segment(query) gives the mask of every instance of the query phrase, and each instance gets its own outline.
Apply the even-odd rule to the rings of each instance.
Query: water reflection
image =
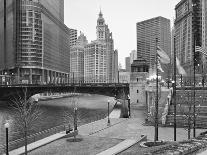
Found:
[[[30,133],[34,133],[54,127],[63,124],[65,120],[65,114],[68,113],[72,113],[73,111],[74,105],[71,101],[71,100],[70,96],[69,98],[64,98],[45,101],[39,101],[40,109],[42,113],[37,122],[35,123],[30,131]],[[80,119],[79,124],[79,125],[83,124],[99,119],[106,117],[107,113],[107,100],[109,99],[111,100],[110,109],[112,110],[113,106],[115,102],[113,99],[106,96],[98,95],[83,95],[79,97],[78,96],[77,103],[78,111]],[[4,124],[6,120],[14,120],[10,122],[9,136],[10,140],[13,140],[21,137],[21,131],[18,131],[17,127],[15,126],[14,109],[8,106],[2,106],[4,102],[0,102],[1,105],[0,110],[0,145],[4,143],[5,139],[5,133]]]

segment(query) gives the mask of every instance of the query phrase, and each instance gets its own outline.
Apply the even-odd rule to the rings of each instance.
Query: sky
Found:
[[[106,24],[108,24],[110,30],[113,34],[114,43],[114,47],[118,50],[118,55],[119,63],[121,63],[124,69],[125,65],[125,57],[129,56],[130,52],[135,49],[135,51],[137,46],[136,39],[136,23],[152,18],[159,16],[162,16],[171,20],[171,28],[172,26],[172,22],[175,16],[175,10],[174,12],[175,5],[181,0],[65,0],[65,6],[64,10],[65,14],[65,23],[69,28],[78,29],[78,36],[81,30],[85,34],[89,42],[96,39],[96,27],[97,23],[98,15],[101,9]]]

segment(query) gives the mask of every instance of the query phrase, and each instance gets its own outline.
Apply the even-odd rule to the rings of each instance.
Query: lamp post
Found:
[[[110,100],[108,100],[108,119],[107,126],[111,125],[110,124],[109,111],[109,106]]]
[[[128,94],[128,105],[129,115],[129,119],[131,117],[131,113],[130,104],[130,96]]]
[[[9,155],[9,151],[8,142],[8,133],[9,123],[7,121],[7,124],[6,122],[4,126],[6,130],[6,155]]]
[[[75,107],[74,110],[74,131],[78,130],[77,129],[77,107]]]

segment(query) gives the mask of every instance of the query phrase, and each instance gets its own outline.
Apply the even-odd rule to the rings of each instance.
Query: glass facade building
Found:
[[[28,83],[32,84],[39,83],[64,83],[69,82],[70,62],[70,50],[69,46],[70,38],[70,33],[69,29],[64,24],[64,0],[6,0],[6,10],[5,8],[5,0],[0,0],[0,8],[1,12],[0,17],[0,46],[1,50],[0,55],[0,68],[1,74],[5,74],[10,77],[9,83]]]

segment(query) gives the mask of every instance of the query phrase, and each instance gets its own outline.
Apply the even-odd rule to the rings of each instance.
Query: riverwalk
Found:
[[[132,118],[110,118],[110,125],[107,124],[108,118],[103,119],[84,125],[80,126],[78,129],[78,135],[83,139],[87,139],[87,145],[94,145],[92,150],[92,146],[86,148],[79,145],[73,145],[75,143],[70,143],[65,132],[63,132],[53,135],[42,140],[42,144],[40,146],[40,141],[33,143],[28,145],[28,149],[31,149],[29,154],[33,155],[42,154],[71,154],[70,150],[75,149],[77,155],[78,154],[116,154],[136,143],[140,140],[143,135],[146,135],[148,140],[154,140],[154,126],[144,126],[143,119],[139,118],[134,118],[133,115],[137,116],[140,111],[132,111]],[[163,127],[159,127],[159,140],[166,140],[168,141],[173,140],[173,128]],[[177,140],[179,141],[187,139],[187,131],[178,127],[177,132]],[[94,139],[103,140],[108,140],[107,143],[111,143],[111,145],[106,145],[104,144],[100,146],[95,147],[96,151],[91,152],[94,148],[95,143],[99,141],[94,141]],[[10,155],[17,154],[22,154],[24,151],[24,147],[17,149],[10,152]],[[196,129],[197,135],[205,130]],[[91,140],[94,143],[90,144]],[[117,111],[117,117],[119,114]],[[72,148],[71,145],[75,146]],[[112,115],[115,117],[115,114]]]

